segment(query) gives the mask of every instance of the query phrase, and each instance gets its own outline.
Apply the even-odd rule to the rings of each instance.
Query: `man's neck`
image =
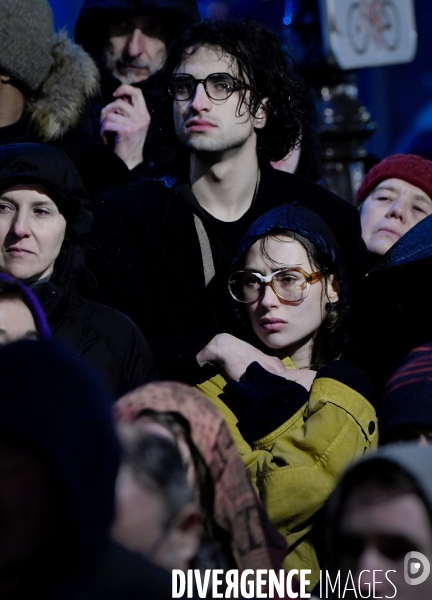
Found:
[[[19,120],[24,112],[25,104],[25,98],[21,91],[11,84],[5,83],[0,83],[0,127],[5,127],[11,125]]]
[[[220,221],[231,222],[238,220],[250,207],[255,195],[258,177],[258,162],[255,144],[249,148],[242,148],[233,155],[215,158],[199,156],[191,153],[190,166],[190,178],[192,191],[203,208]]]

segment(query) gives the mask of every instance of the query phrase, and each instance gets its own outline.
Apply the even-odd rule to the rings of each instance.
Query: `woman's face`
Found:
[[[42,186],[20,184],[0,193],[0,271],[11,275],[25,282],[30,283],[46,277],[52,273],[55,260],[59,254],[65,236],[66,226],[66,220],[59,211],[56,204],[45,194]]]
[[[338,301],[338,292],[332,288],[332,276],[327,284],[327,294],[324,293],[324,278],[312,284],[308,295],[302,300],[295,302],[289,302],[279,298],[274,292],[270,285],[266,285],[263,296],[255,302],[246,306],[247,311],[253,330],[260,340],[270,348],[275,350],[286,349],[287,353],[293,360],[296,366],[309,366],[312,351],[314,335],[324,319],[326,303]],[[268,237],[266,251],[271,260],[263,254],[261,247],[261,239],[252,245],[247,254],[244,268],[267,276],[276,270],[287,267],[300,267],[309,274],[318,270],[315,266],[311,265],[305,248],[297,241],[284,236],[276,238]]]
[[[393,178],[381,182],[366,199],[361,206],[360,218],[361,217],[362,236],[369,251],[378,255],[383,255],[408,231],[421,220],[432,213],[432,200],[419,188],[401,179]]]

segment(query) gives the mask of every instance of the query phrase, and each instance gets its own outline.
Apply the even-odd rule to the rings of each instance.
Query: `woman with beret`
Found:
[[[0,271],[19,279],[31,288],[42,304],[54,337],[62,339],[72,345],[104,375],[117,397],[152,378],[153,360],[147,343],[138,329],[129,318],[115,310],[83,298],[77,292],[78,277],[85,269],[85,251],[90,239],[92,228],[90,202],[74,164],[60,149],[40,144],[12,144],[0,147]]]

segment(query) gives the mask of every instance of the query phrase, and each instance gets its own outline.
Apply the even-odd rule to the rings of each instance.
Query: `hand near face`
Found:
[[[223,333],[216,336],[198,353],[197,358],[198,362],[217,362],[229,379],[239,381],[244,374],[248,366],[253,362],[257,362],[265,369],[271,373],[283,376],[287,370],[282,361],[278,358],[265,354],[248,343],[227,333]]]
[[[141,90],[129,85],[123,84],[112,95],[117,99],[103,108],[100,117],[102,138],[105,144],[108,144],[109,133],[115,133],[114,152],[125,162],[130,170],[142,162],[143,158],[143,148],[151,121],[151,117]]]

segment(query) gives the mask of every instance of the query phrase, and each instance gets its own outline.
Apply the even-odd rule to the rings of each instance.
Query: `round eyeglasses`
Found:
[[[168,90],[171,96],[176,100],[183,101],[191,99],[195,94],[198,84],[202,83],[206,93],[209,98],[215,100],[226,100],[237,90],[242,88],[253,89],[250,85],[240,80],[235,78],[228,73],[214,73],[210,74],[204,79],[197,79],[190,74],[176,73],[170,81]]]
[[[310,274],[300,268],[279,269],[266,277],[258,273],[246,270],[237,271],[231,275],[228,282],[228,286],[231,296],[238,302],[249,304],[255,302],[263,296],[266,285],[270,284],[274,292],[280,299],[291,302],[295,302],[305,299],[310,290],[310,286],[323,278],[323,272],[315,272]]]

